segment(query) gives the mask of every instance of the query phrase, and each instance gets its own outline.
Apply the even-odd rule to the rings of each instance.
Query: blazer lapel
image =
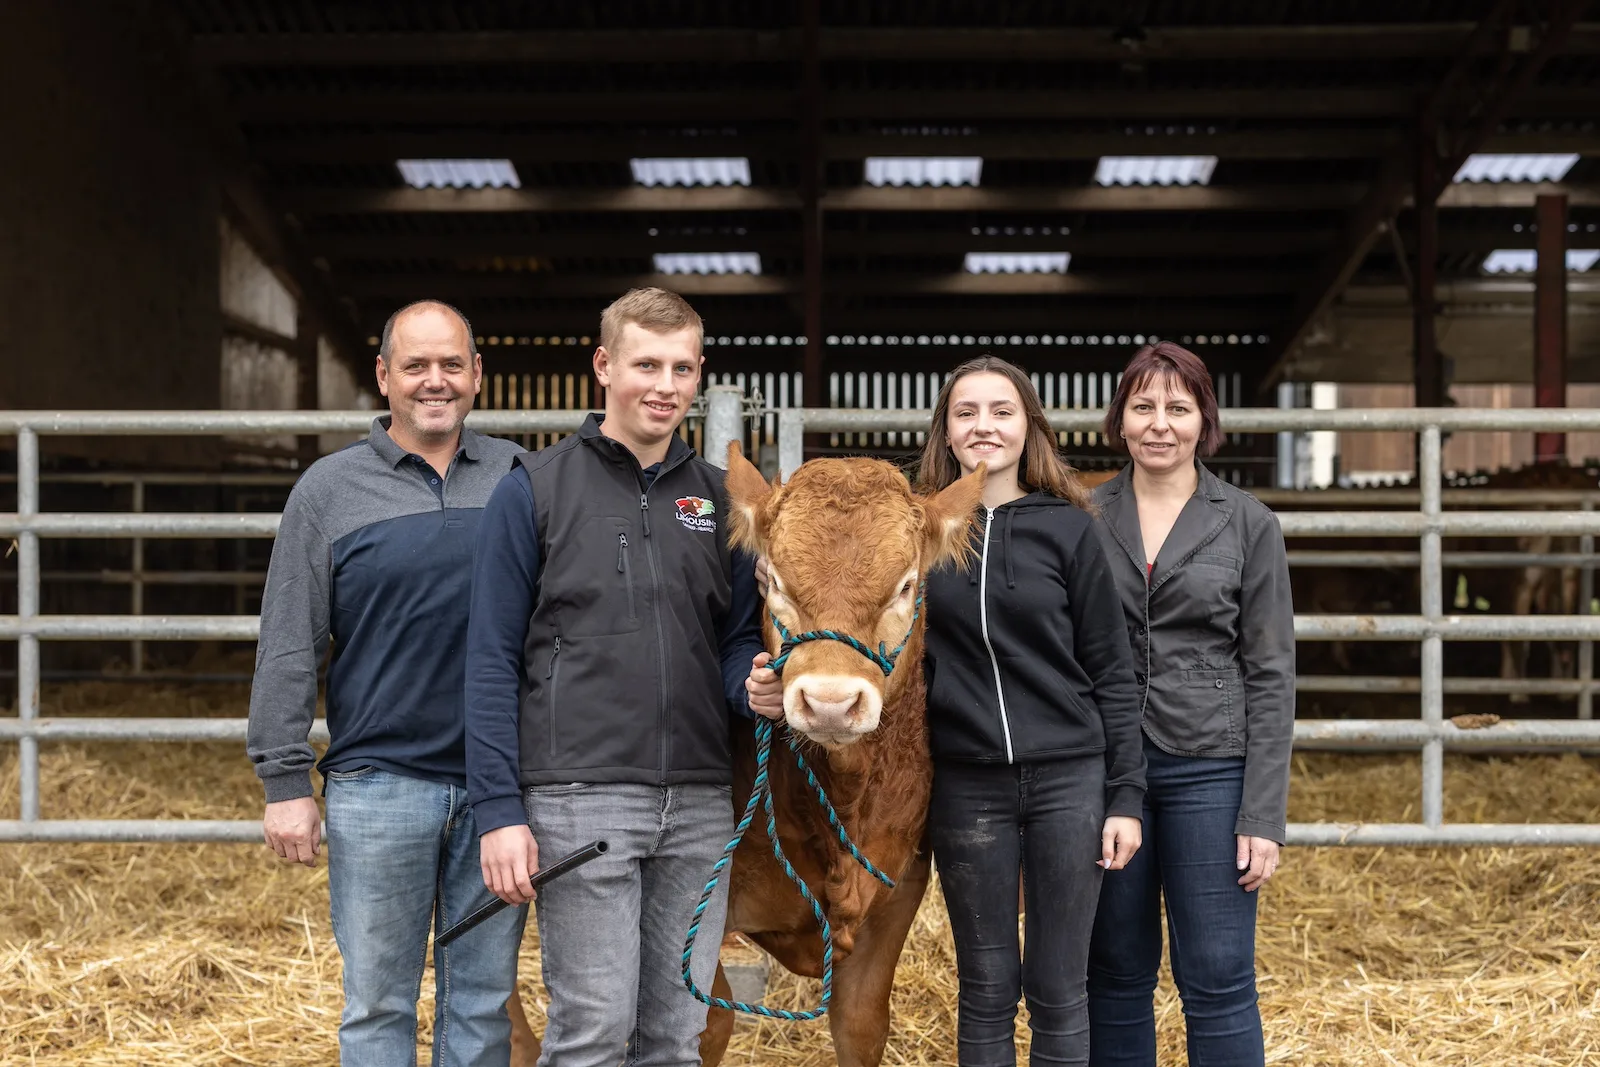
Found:
[[[1142,532],[1139,522],[1137,505],[1131,494],[1131,464],[1109,482],[1105,483],[1104,498],[1101,503],[1101,511],[1107,527],[1142,576],[1146,574],[1147,566],[1143,551]]]
[[[1199,550],[1216,537],[1232,517],[1233,510],[1227,503],[1219,482],[1203,465],[1197,464],[1199,476],[1196,492],[1186,503],[1162,547],[1157,560],[1157,572],[1152,575],[1151,592],[1155,591]]]

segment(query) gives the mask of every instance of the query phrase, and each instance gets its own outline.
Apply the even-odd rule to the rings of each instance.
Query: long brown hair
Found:
[[[1014,364],[993,355],[984,355],[963,363],[954,369],[939,392],[920,462],[917,483],[920,492],[940,491],[963,475],[950,445],[947,424],[953,386],[963,378],[974,373],[993,373],[1005,377],[1016,389],[1027,423],[1027,431],[1019,463],[1018,482],[1023,490],[1044,492],[1065,500],[1084,510],[1093,510],[1090,494],[1078,478],[1076,470],[1064,461],[1057,451],[1055,433],[1050,427],[1037,391],[1026,373]]]

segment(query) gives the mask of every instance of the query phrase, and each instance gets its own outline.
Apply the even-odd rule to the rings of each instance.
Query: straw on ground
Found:
[[[327,917],[326,869],[283,866],[263,845],[0,845],[0,1062],[56,1067],[195,1064],[321,1065],[336,1062],[340,964]],[[1529,849],[1458,850],[1348,849],[1292,850],[1262,899],[1259,958],[1269,1063],[1304,1065],[1600,1065],[1600,851]],[[45,817],[259,818],[260,791],[242,752],[234,745],[58,745],[41,750]],[[1447,761],[1447,819],[1461,821],[1593,821],[1600,818],[1600,763],[1572,755],[1510,759],[1452,758]],[[931,894],[901,959],[888,1064],[954,1064],[955,972],[942,903]],[[1420,782],[1415,756],[1298,756],[1291,799],[1296,819],[1413,820]],[[87,685],[46,689],[46,714],[241,716],[243,687]],[[824,1025],[760,1022],[740,1026],[727,1063],[800,1066],[832,1063]],[[1165,980],[1157,1004],[1164,1063],[1182,1064],[1181,1009]],[[543,1018],[532,924],[523,955],[521,993],[536,1028]],[[795,1008],[816,999],[815,984],[775,972],[769,1002]],[[14,750],[0,752],[0,818],[17,818],[17,765]],[[430,1037],[432,971],[424,976],[422,1040]]]

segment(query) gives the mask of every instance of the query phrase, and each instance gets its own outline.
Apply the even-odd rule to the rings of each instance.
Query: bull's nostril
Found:
[[[856,710],[859,700],[859,694],[854,694],[843,700],[830,701],[822,700],[808,692],[803,694],[806,705],[813,714],[820,718],[831,719],[847,717]]]

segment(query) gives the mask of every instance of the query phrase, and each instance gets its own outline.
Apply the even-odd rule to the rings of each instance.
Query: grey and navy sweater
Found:
[[[370,766],[421,779],[465,786],[463,683],[473,553],[483,507],[521,448],[463,428],[459,451],[443,478],[420,456],[406,453],[387,433],[389,417],[375,419],[369,438],[311,464],[290,493],[272,554],[262,605],[260,636],[251,696],[247,749],[271,803],[310,795],[314,753],[307,739],[316,709],[319,666],[332,643],[326,697],[330,744],[318,767],[323,773]]]

